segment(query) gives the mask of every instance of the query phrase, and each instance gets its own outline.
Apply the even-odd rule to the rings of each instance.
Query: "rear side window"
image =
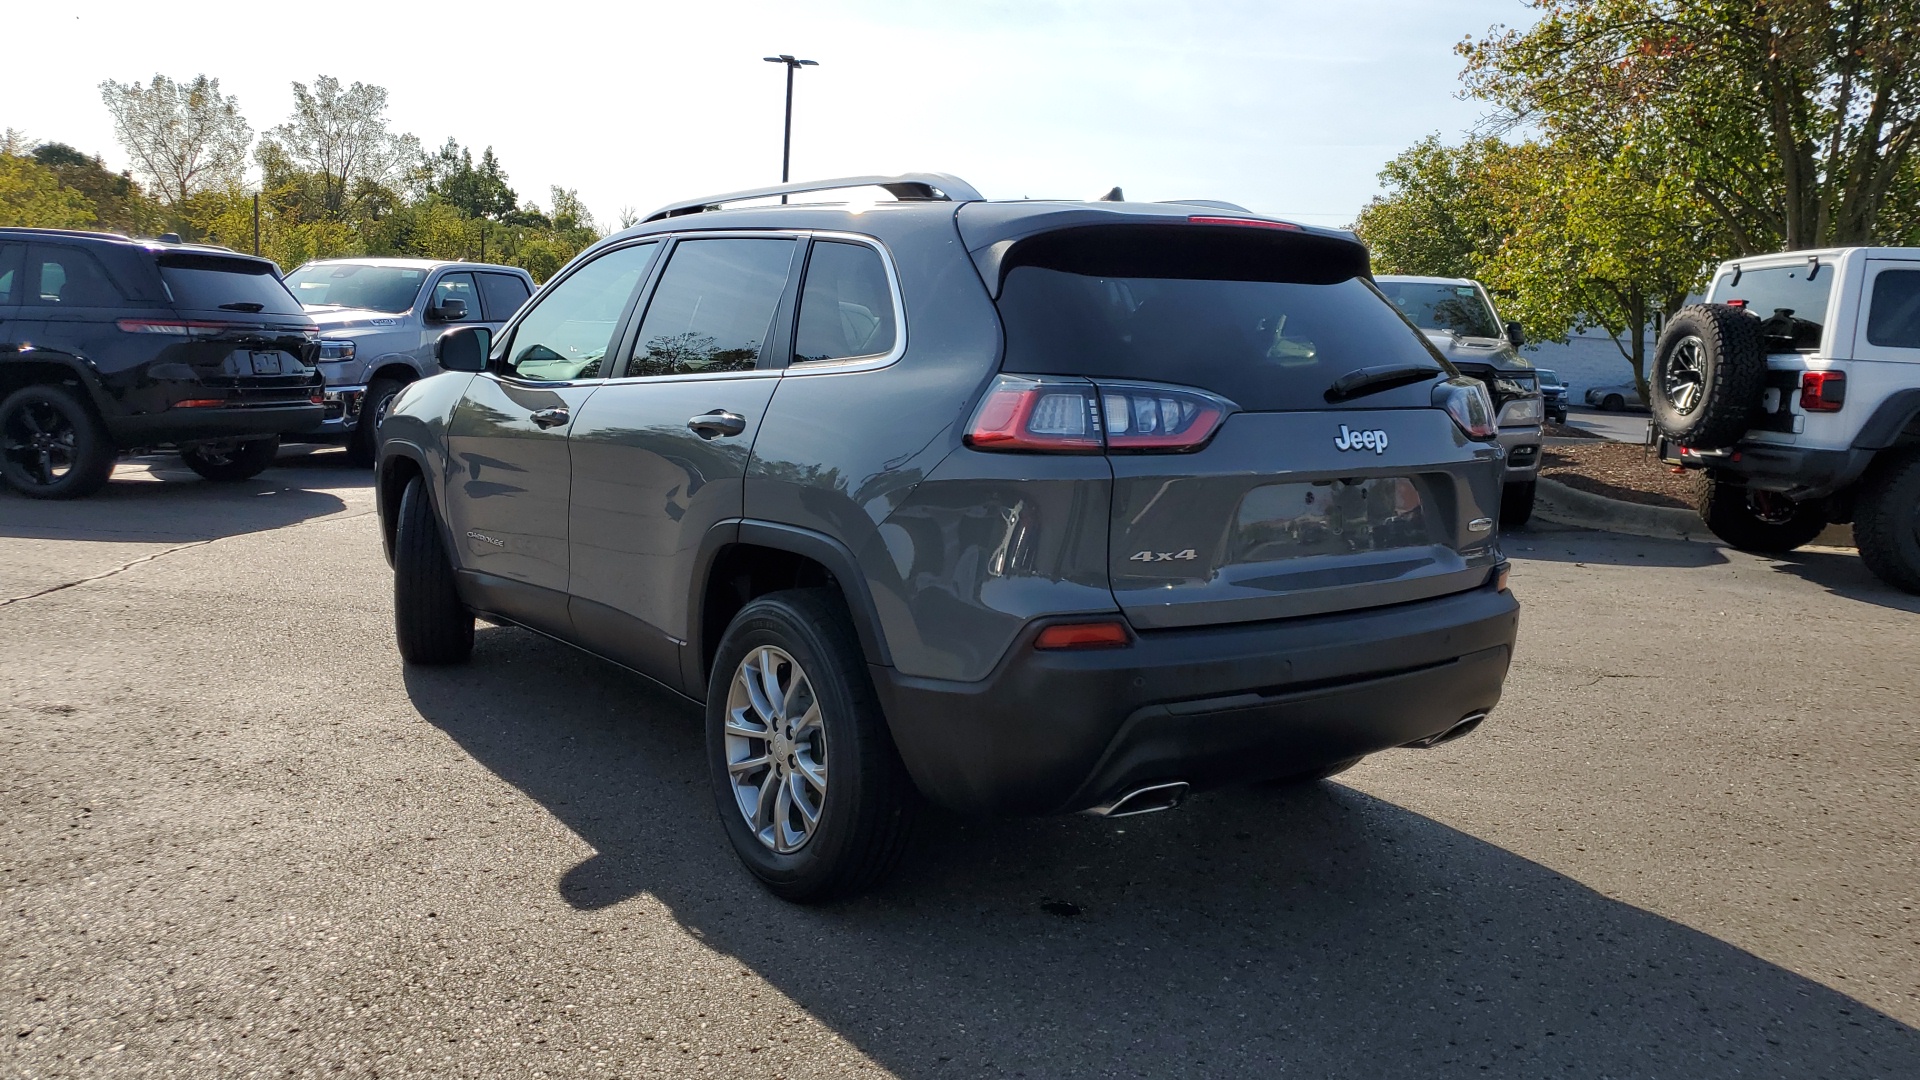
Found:
[[[1871,345],[1920,350],[1920,270],[1884,270],[1876,278],[1870,300],[1867,337]]]
[[[486,318],[493,321],[504,321],[511,318],[530,296],[530,291],[522,279],[508,274],[481,272],[476,275],[485,309]]]
[[[56,307],[111,307],[125,303],[124,298],[97,260],[90,254],[76,248],[37,244],[30,247],[29,267],[38,284],[25,302]]]
[[[20,304],[21,265],[24,253],[24,245],[16,244],[0,244],[0,304]]]
[[[304,315],[304,310],[288,290],[270,264],[248,260],[186,254],[168,254],[159,257],[160,274],[174,305],[179,309],[284,315]]]
[[[1423,338],[1370,283],[1355,277],[1310,284],[1315,269],[1274,259],[1271,264],[1241,258],[1233,264],[1234,280],[1206,276],[1210,260],[1171,260],[1169,276],[1155,276],[1151,250],[1135,250],[1121,264],[1129,273],[1103,273],[1098,259],[1074,256],[1071,269],[1019,264],[1007,274],[999,305],[1006,336],[1004,371],[1171,383],[1202,388],[1222,395],[1251,411],[1328,409],[1325,393],[1338,378],[1358,368],[1400,364],[1431,365],[1436,377],[1449,369]],[[1345,407],[1373,408],[1427,404],[1431,391],[1422,384],[1350,399]]]
[[[754,368],[768,339],[787,279],[796,242],[784,239],[720,238],[682,241],[676,247],[647,308],[627,371],[628,376],[655,376],[748,370]]]
[[[885,355],[893,350],[897,333],[891,288],[880,253],[864,244],[824,241],[814,243],[809,258],[799,306],[793,361],[816,362]]]

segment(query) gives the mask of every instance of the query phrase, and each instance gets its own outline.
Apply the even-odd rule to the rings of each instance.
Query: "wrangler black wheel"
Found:
[[[1658,343],[1648,387],[1650,409],[1660,431],[1682,445],[1699,449],[1722,449],[1733,445],[1747,432],[1749,415],[1760,402],[1767,371],[1760,321],[1742,309],[1720,304],[1689,305],[1671,318]]]
[[[1856,504],[1854,531],[1857,547],[1869,570],[1891,586],[1920,595],[1920,449],[1887,452],[1873,464],[1861,486]]]
[[[67,388],[48,384],[23,387],[0,401],[0,474],[15,491],[30,498],[65,499],[82,497],[100,489],[111,475],[116,455],[105,429],[89,407]]]
[[[1704,523],[1715,536],[1736,549],[1763,554],[1782,554],[1810,543],[1828,526],[1825,504],[1820,501],[1795,501],[1780,493],[1753,489],[1710,472],[1702,472],[1696,492],[1696,507]]]

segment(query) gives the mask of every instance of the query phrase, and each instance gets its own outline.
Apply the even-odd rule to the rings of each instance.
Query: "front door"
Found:
[[[573,431],[569,588],[575,629],[594,648],[673,687],[681,687],[681,650],[689,640],[689,597],[701,543],[713,525],[742,515],[744,477],[755,434],[776,386],[788,346],[795,239],[770,237],[708,237],[677,241],[623,352],[624,368],[582,409]]]
[[[465,598],[474,606],[559,635],[567,635],[568,509],[571,485],[569,439],[579,412],[604,383],[607,360],[660,245],[648,243],[613,249],[584,264],[544,294],[497,341],[488,371],[472,377],[448,424],[445,500]]]

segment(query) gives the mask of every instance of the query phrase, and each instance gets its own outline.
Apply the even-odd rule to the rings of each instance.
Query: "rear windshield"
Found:
[[[270,265],[249,260],[187,255],[169,255],[159,259],[159,270],[174,305],[181,309],[304,316],[303,311]]]
[[[1836,272],[1830,263],[1822,264],[1812,280],[1808,280],[1812,267],[1808,264],[1743,270],[1736,284],[1731,273],[1716,284],[1714,300],[1720,303],[1744,301],[1747,311],[1765,321],[1769,352],[1817,350],[1822,330],[1827,320],[1831,289]]]
[[[1222,395],[1251,411],[1327,409],[1326,392],[1336,379],[1359,368],[1408,364],[1430,366],[1437,377],[1448,369],[1424,338],[1367,282],[1355,277],[1327,284],[1192,277],[1109,276],[1023,264],[1008,272],[999,306],[1006,332],[1005,371],[1161,382],[1200,387]],[[1340,403],[1345,407],[1375,408],[1427,403],[1430,392],[1422,385],[1357,397]]]
[[[412,307],[429,272],[420,268],[344,263],[324,263],[304,265],[288,276],[287,281],[302,304],[312,308],[347,308],[395,314],[407,311]]]

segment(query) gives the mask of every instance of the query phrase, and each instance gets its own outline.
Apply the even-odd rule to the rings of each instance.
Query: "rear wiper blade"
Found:
[[[263,310],[264,306],[262,303],[248,302],[238,302],[219,305],[219,310],[225,310],[249,313],[257,313]]]
[[[1326,400],[1330,403],[1365,395],[1409,383],[1427,380],[1443,373],[1443,369],[1429,365],[1409,364],[1396,364],[1360,368],[1339,377],[1325,393]]]

